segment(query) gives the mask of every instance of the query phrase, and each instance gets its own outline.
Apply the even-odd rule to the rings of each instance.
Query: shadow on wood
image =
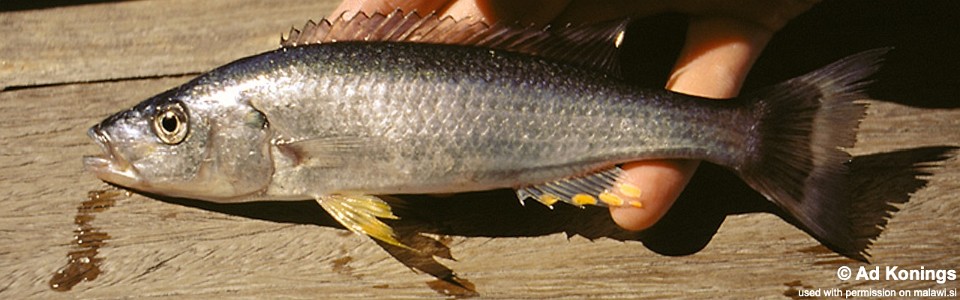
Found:
[[[130,1],[128,0],[53,0],[41,1],[19,0],[5,0],[2,6],[0,6],[0,12],[7,11],[14,11],[51,8],[58,7],[81,5],[111,2]]]

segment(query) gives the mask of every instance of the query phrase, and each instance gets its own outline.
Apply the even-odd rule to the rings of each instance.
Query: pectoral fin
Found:
[[[335,194],[317,197],[317,202],[339,222],[352,232],[363,234],[384,242],[388,244],[414,250],[398,241],[392,228],[377,218],[390,219],[400,219],[392,213],[388,203],[373,195],[355,194]]]
[[[338,137],[316,137],[316,138],[276,142],[276,146],[280,149],[279,154],[283,155],[295,165],[301,165],[305,167],[330,168],[341,167],[344,163],[342,157],[348,154],[355,153],[369,147],[376,141],[367,137],[345,136]]]
[[[623,175],[624,171],[618,166],[583,176],[567,178],[536,185],[521,188],[517,190],[518,198],[522,201],[528,198],[532,198],[551,208],[556,202],[565,202],[580,207],[585,205],[606,206],[616,206],[629,205],[637,207],[643,207],[638,199],[642,193],[636,187],[628,184],[617,183],[618,179]]]

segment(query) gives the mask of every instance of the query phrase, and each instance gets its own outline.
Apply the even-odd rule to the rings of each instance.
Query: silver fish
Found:
[[[89,130],[89,135],[103,148],[103,155],[85,157],[86,168],[104,181],[149,193],[226,203],[265,200],[315,200],[348,229],[402,247],[391,229],[378,218],[395,218],[388,204],[375,195],[414,193],[453,193],[501,188],[516,188],[521,199],[532,198],[551,206],[560,201],[578,205],[624,205],[623,195],[636,192],[617,184],[621,163],[648,159],[701,159],[728,167],[758,191],[783,208],[812,233],[849,256],[859,258],[864,249],[857,227],[875,225],[850,223],[852,191],[848,187],[846,162],[852,157],[841,149],[853,146],[858,125],[865,112],[863,80],[875,71],[885,49],[863,52],[797,78],[738,99],[712,101],[662,90],[641,89],[621,81],[613,68],[623,26],[574,27],[555,30],[509,29],[502,25],[447,26],[458,22],[447,19],[395,13],[308,24],[305,32],[294,31],[283,48],[234,61],[110,117]],[[352,28],[357,31],[348,39],[330,28]]]

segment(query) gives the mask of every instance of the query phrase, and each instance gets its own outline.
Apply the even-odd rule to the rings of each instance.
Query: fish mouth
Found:
[[[111,146],[111,141],[109,136],[103,132],[100,123],[90,128],[87,133],[90,138],[101,148],[103,154],[97,155],[83,156],[84,169],[92,173],[101,180],[115,184],[128,187],[135,187],[141,184],[140,177],[136,169]]]

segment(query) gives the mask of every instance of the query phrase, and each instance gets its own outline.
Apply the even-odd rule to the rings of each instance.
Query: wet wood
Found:
[[[87,192],[107,187],[81,169],[81,156],[99,151],[84,134],[88,127],[113,112],[188,80],[190,76],[234,59],[274,48],[282,32],[329,11],[335,1],[223,1],[143,1],[115,2],[0,13],[0,88],[16,87],[0,92],[0,188],[0,275],[0,298],[110,298],[132,296],[186,297],[329,298],[443,297],[459,295],[428,275],[412,272],[370,241],[329,226],[328,221],[286,222],[260,220],[223,212],[231,208],[207,210],[138,196],[118,199],[109,210],[87,212],[96,218],[77,220],[77,207],[87,199]],[[693,298],[793,296],[802,287],[859,289],[958,288],[957,280],[941,285],[928,281],[842,282],[835,277],[838,266],[863,266],[832,253],[801,231],[769,214],[729,216],[705,250],[689,256],[667,257],[651,252],[638,242],[606,239],[566,238],[559,230],[509,237],[452,236],[446,241],[457,261],[440,260],[475,285],[481,296],[493,298],[619,297],[634,298],[689,297]],[[960,160],[953,159],[897,214],[873,248],[873,264],[883,267],[956,269],[960,262],[960,200]],[[960,145],[960,110],[915,108],[879,102],[871,107],[855,152],[866,153],[928,145]],[[48,285],[57,270],[70,260],[76,228],[81,221],[107,235],[98,252],[101,273],[92,281],[80,283],[67,292],[57,292]],[[462,218],[497,218],[479,210]],[[516,207],[541,216],[540,207]],[[282,220],[287,212],[273,212]],[[560,211],[571,216],[581,212]]]

